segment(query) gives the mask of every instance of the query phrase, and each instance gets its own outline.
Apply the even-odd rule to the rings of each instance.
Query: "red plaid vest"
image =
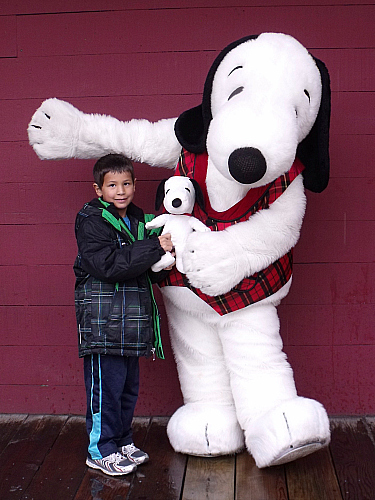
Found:
[[[212,231],[222,230],[236,223],[248,220],[250,216],[258,211],[269,207],[287,188],[296,177],[302,172],[304,167],[300,161],[296,159],[290,170],[269,184],[259,188],[251,189],[244,198],[226,212],[215,212],[210,205],[205,181],[206,177],[208,157],[207,153],[195,154],[182,150],[175,174],[186,176],[196,179],[202,188],[205,204],[205,212],[196,204],[194,208],[193,215],[209,226]],[[281,289],[291,278],[292,272],[293,251],[292,250],[263,270],[245,278],[231,290],[223,295],[211,296],[204,294],[201,290],[191,286],[186,276],[181,274],[174,266],[167,278],[161,282],[159,286],[183,286],[190,289],[221,315],[240,309],[264,299]]]

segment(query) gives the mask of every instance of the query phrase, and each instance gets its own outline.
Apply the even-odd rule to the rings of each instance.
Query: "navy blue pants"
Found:
[[[84,375],[87,399],[86,425],[89,439],[88,455],[93,459],[100,459],[117,451],[119,447],[133,442],[131,425],[139,389],[139,358],[94,354],[84,357]]]

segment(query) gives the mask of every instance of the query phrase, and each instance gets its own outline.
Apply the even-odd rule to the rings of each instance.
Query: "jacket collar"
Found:
[[[113,215],[117,219],[121,219],[116,208],[113,203],[109,203],[105,202],[100,198],[95,198],[89,202],[88,205],[97,209],[101,210],[104,208]],[[127,215],[132,216],[138,220],[144,221],[144,211],[132,203],[131,202],[127,208]]]

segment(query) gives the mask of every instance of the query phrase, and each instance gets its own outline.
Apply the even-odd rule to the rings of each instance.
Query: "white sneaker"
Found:
[[[149,457],[147,453],[141,450],[134,445],[134,443],[124,446],[120,447],[118,450],[121,455],[137,465],[143,464],[149,460]]]
[[[135,462],[130,460],[126,457],[118,453],[113,453],[106,457],[97,460],[89,458],[86,459],[86,465],[89,467],[100,470],[104,473],[112,476],[128,474],[136,470],[137,466]]]

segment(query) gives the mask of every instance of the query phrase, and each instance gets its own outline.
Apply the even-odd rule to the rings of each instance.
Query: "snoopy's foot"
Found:
[[[161,258],[160,260],[151,266],[152,271],[154,272],[158,272],[174,264],[175,263],[175,259],[170,252],[166,252]]]
[[[220,455],[233,454],[240,451],[244,448],[244,436],[237,420],[234,407],[209,404],[202,405],[190,403],[179,408],[170,419],[167,428],[167,433],[171,444],[175,451],[191,455],[210,457]]]
[[[246,431],[246,444],[256,463],[259,468],[286,463],[314,452],[328,445],[330,440],[329,420],[324,407],[316,401],[309,399],[299,397],[282,403],[252,423]]]

